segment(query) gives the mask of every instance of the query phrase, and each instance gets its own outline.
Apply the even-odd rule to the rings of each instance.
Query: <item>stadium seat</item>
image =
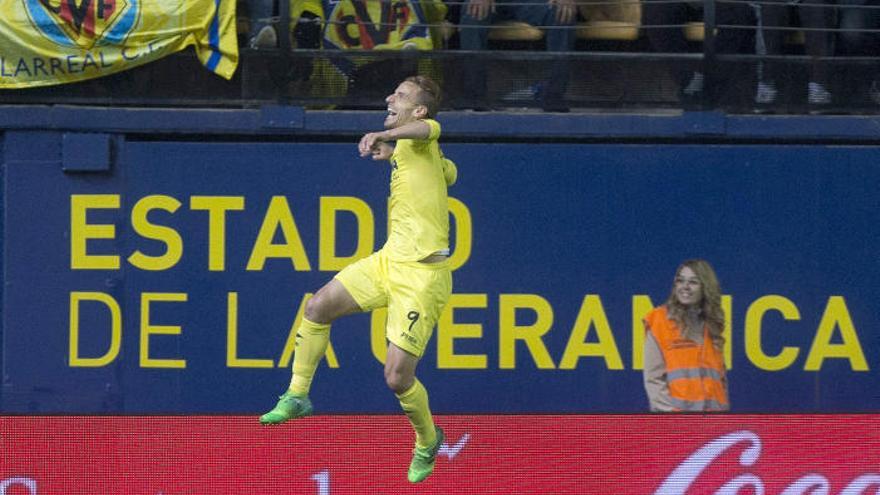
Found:
[[[705,35],[705,28],[703,22],[690,22],[682,27],[686,40],[693,42],[703,42]],[[804,44],[804,31],[787,31],[784,39],[786,44]]]
[[[517,21],[503,21],[493,25],[489,32],[488,39],[495,41],[538,41],[544,38],[544,32],[540,29],[533,26],[525,22]]]
[[[689,22],[682,27],[684,35],[686,40],[693,42],[703,42],[705,35],[705,27],[703,22]]]
[[[618,0],[614,2],[578,2],[578,8],[580,17],[585,20],[577,25],[577,35],[578,39],[614,41],[636,41],[640,35],[641,13],[641,3],[630,0]]]
[[[639,38],[639,24],[625,21],[603,20],[593,20],[579,23],[575,26],[578,39],[585,39],[619,41],[632,41]],[[518,21],[503,21],[494,25],[489,34],[489,39],[494,41],[517,42],[531,42],[543,39],[544,34],[542,30],[527,23]]]
[[[805,43],[805,33],[802,31],[788,31],[785,36],[785,43],[801,45]]]
[[[621,41],[636,41],[639,37],[639,25],[627,22],[603,20],[597,20],[579,23],[577,26],[577,35],[578,39]]]

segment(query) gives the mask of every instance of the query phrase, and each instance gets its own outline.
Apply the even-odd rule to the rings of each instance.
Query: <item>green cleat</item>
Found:
[[[260,417],[260,423],[269,425],[280,424],[289,420],[309,416],[313,413],[313,408],[311,402],[307,396],[298,396],[294,395],[288,391],[281,395],[275,407],[269,412]]]
[[[422,481],[430,475],[434,469],[436,456],[445,439],[445,434],[441,428],[435,426],[436,436],[436,440],[433,446],[426,448],[416,447],[413,452],[413,458],[408,471],[408,480],[412,483],[417,483]]]

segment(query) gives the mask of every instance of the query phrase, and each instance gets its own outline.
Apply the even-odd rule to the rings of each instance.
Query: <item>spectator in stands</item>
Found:
[[[348,97],[351,105],[357,106],[363,102],[374,108],[376,98],[382,95],[383,88],[414,72],[431,72],[433,68],[430,63],[420,64],[418,58],[385,57],[357,52],[364,50],[431,50],[442,46],[443,22],[448,11],[442,0],[401,0],[392,2],[376,0],[299,0],[293,5],[292,18],[296,19],[295,41],[298,48],[350,51],[356,52],[351,54],[329,54],[326,58],[316,59],[311,81],[321,85],[321,94],[326,97]]]
[[[285,30],[281,27],[289,25],[287,20],[279,20],[276,12],[277,4],[274,0],[247,0],[249,23],[249,34],[248,47],[254,49],[263,49],[278,48],[278,30]],[[296,22],[291,26],[294,36],[294,47],[305,48],[318,48],[320,40],[320,26],[318,22],[313,22],[318,19],[318,15],[310,11],[303,9],[303,2],[296,2],[297,10],[291,12],[291,18]]]
[[[467,0],[461,12],[459,37],[461,49],[474,51],[488,49],[488,33],[492,23],[501,20],[518,20],[544,29],[545,33],[546,50],[552,52],[568,52],[574,48],[575,34],[573,27],[577,15],[575,0]],[[548,111],[568,111],[564,98],[570,71],[568,62],[564,57],[551,64],[550,74],[540,91],[543,108]],[[484,105],[487,92],[487,71],[482,59],[467,63],[464,73],[464,88],[477,99],[474,106]]]
[[[821,62],[820,57],[830,57],[833,52],[833,25],[835,12],[832,0],[805,0],[796,9],[805,33],[805,51],[812,59],[807,87],[808,104],[815,109],[826,107],[832,103],[832,96],[828,89],[829,72],[827,65]],[[783,38],[788,31],[781,29],[789,25],[788,20],[790,2],[786,0],[764,0],[754,3],[756,12],[758,28],[756,35],[756,54],[774,56],[783,54]],[[754,100],[759,111],[776,102],[778,94],[777,81],[781,76],[782,66],[777,62],[765,61],[758,64],[758,84]]]
[[[880,57],[880,0],[840,0],[839,21],[838,53],[847,55]],[[880,75],[875,67],[871,67],[869,77],[873,78],[869,90],[869,96],[876,104],[880,105]]]
[[[278,19],[276,11],[278,5],[275,0],[246,0],[250,19],[250,35],[247,46],[254,49],[275,49],[279,43],[278,35],[289,26],[292,31],[292,47],[296,49],[359,50],[399,50],[408,49],[429,50],[441,46],[447,8],[441,0],[397,0],[393,2],[378,0],[297,0],[291,3],[290,20]],[[420,64],[417,58],[404,59],[361,54],[343,55],[336,53],[324,57],[298,56],[291,65],[278,60],[268,60],[269,75],[281,86],[296,82],[295,90],[307,93],[314,92],[326,98],[347,99],[346,106],[356,108],[366,102],[370,108],[375,108],[375,100],[383,94],[382,89],[414,72],[430,72],[433,68],[430,63]]]
[[[683,26],[689,22],[702,20],[702,2],[669,2],[665,0],[643,0],[642,5],[642,22],[646,36],[653,50],[662,53],[685,53],[689,51],[688,42],[684,35]],[[716,2],[716,26],[721,26],[716,29],[715,48],[718,53],[731,53],[752,52],[748,42],[753,38],[754,22],[749,7],[743,2]],[[706,84],[704,72],[699,68],[695,69],[674,60],[671,64],[673,77],[679,85],[680,96],[684,102],[696,101],[702,98]]]
[[[696,259],[684,261],[676,272],[671,292],[665,304],[651,311],[645,319],[646,331],[644,346],[644,358],[643,377],[651,411],[658,412],[689,411],[729,411],[727,377],[723,354],[724,338],[722,334],[725,320],[721,304],[721,291],[714,271],[707,261]]]

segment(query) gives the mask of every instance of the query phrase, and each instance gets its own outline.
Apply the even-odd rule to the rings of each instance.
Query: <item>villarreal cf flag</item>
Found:
[[[398,81],[401,77],[415,73],[430,73],[437,77],[431,60],[417,60],[418,70],[392,59],[376,62],[377,58],[364,55],[364,51],[389,50],[432,50],[442,45],[440,26],[448,10],[442,0],[291,0],[291,11],[293,19],[299,19],[305,11],[322,20],[321,45],[323,49],[350,53],[350,56],[334,56],[326,60],[316,60],[311,77],[313,91],[317,88],[322,96],[341,96],[352,93],[351,86],[355,81],[361,85],[372,86],[379,78],[385,86]]]
[[[446,7],[441,0],[305,0],[301,5],[301,10],[313,13],[324,21],[323,44],[325,48],[338,49],[404,49],[408,48],[427,49],[435,48],[438,40],[432,28],[445,17]],[[293,8],[293,16],[298,17],[298,9]]]
[[[235,19],[235,0],[0,0],[0,88],[20,88],[53,85],[105,76],[150,62],[193,45],[201,62],[206,68],[227,79],[233,76],[238,59]]]

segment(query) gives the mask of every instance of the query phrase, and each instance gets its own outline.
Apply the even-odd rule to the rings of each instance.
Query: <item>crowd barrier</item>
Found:
[[[0,90],[0,104],[64,104],[241,107],[280,103],[320,108],[379,109],[389,88],[405,76],[419,71],[443,82],[446,109],[473,108],[487,109],[513,111],[542,108],[541,97],[554,64],[565,61],[571,69],[561,108],[579,111],[636,109],[642,111],[674,109],[699,110],[713,109],[727,112],[875,114],[880,106],[880,82],[877,72],[878,5],[801,3],[796,6],[779,6],[775,2],[711,1],[691,5],[694,13],[669,25],[641,19],[644,8],[680,5],[667,0],[578,2],[580,21],[570,26],[538,26],[502,23],[489,27],[491,42],[489,51],[462,51],[457,41],[462,30],[474,29],[460,25],[452,13],[465,8],[464,2],[449,2],[450,14],[444,22],[413,23],[417,3],[395,2],[400,18],[367,21],[345,10],[344,1],[334,4],[341,10],[318,24],[318,33],[353,33],[345,49],[338,49],[327,36],[307,46],[299,46],[288,36],[278,36],[278,47],[242,48],[237,70],[235,50],[227,46],[230,57],[223,74],[233,79],[227,82],[201,69],[192,54],[173,55],[137,68],[146,59],[133,56],[138,47],[125,45],[111,49],[98,43],[93,50],[45,58],[6,51],[0,58],[0,83],[24,84],[58,64],[59,81],[104,75],[98,79],[49,88]],[[434,50],[365,49],[410,35],[409,30],[430,31]],[[573,29],[579,42],[567,53],[543,52],[543,32],[554,29]],[[281,16],[259,20],[272,23],[280,33],[316,24],[313,20],[291,19],[288,2],[280,2]],[[486,93],[479,95],[461,77],[475,65],[486,67],[490,75]],[[700,73],[704,91],[696,95],[682,95],[688,84],[678,73]],[[821,25],[797,25],[797,15],[809,8],[827,13]],[[687,43],[671,51],[659,47],[650,39],[662,31]],[[758,102],[758,82],[772,71],[776,75],[771,96]],[[61,37],[72,21],[49,14],[60,27],[44,26],[52,36]],[[759,23],[761,11],[785,10],[784,21]],[[781,34],[785,41],[780,49],[766,49],[773,34]],[[730,20],[720,13],[732,8],[745,10],[741,18]],[[742,34],[738,48],[726,41],[732,33]],[[39,2],[26,2],[29,12],[44,9]],[[118,64],[109,59],[111,51],[121,58]],[[227,21],[223,33],[235,29]],[[94,36],[111,36],[98,29]],[[123,67],[137,67],[112,75]],[[809,90],[808,82],[822,85]],[[822,34],[822,43],[810,41]],[[405,30],[389,38],[396,28]],[[150,50],[165,53],[149,43]],[[250,33],[242,32],[243,43]]]

